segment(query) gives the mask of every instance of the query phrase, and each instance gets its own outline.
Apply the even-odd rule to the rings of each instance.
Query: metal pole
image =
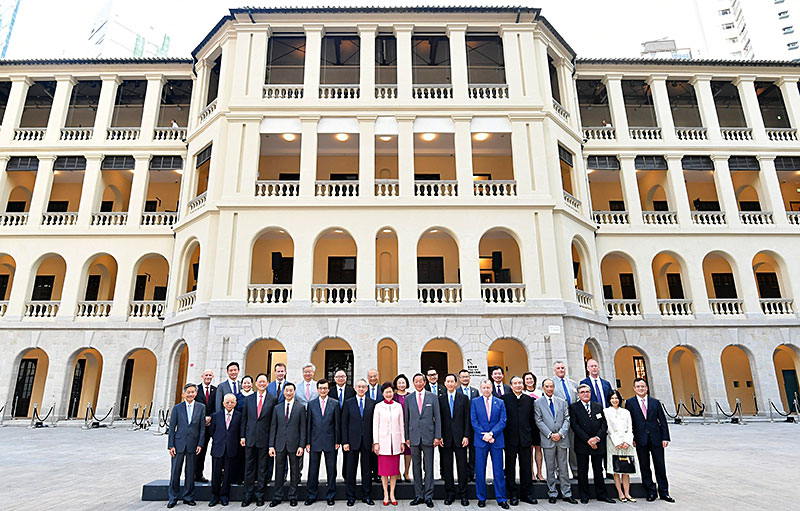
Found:
[[[680,398],[678,404],[677,409],[677,413],[679,422],[681,425],[685,425],[684,419],[682,414],[683,414],[681,405],[683,405],[683,401]]]
[[[800,401],[798,398],[798,394],[796,391],[794,394],[794,404],[795,412],[797,415],[797,423],[800,424]]]
[[[719,413],[719,405],[717,400],[715,400],[715,407],[714,412],[717,424],[720,424]]]
[[[738,414],[739,425],[744,425],[742,411],[741,402],[738,397],[737,399],[736,397],[736,405],[735,410]]]
[[[37,410],[38,404],[34,402],[33,406],[33,410],[31,416],[31,421],[29,427],[30,428],[34,428],[35,424],[35,418],[37,414]]]
[[[774,423],[772,406],[772,402],[771,398],[768,398],[768,402],[769,414],[770,423]]]

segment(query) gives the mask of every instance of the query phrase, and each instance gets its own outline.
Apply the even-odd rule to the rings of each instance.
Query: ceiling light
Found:
[[[393,231],[390,229],[383,229],[382,232],[385,233],[390,233]]]
[[[288,142],[292,142],[292,141],[296,140],[296,135],[293,133],[284,133],[282,136],[283,139]]]
[[[179,169],[174,169],[174,172],[178,173],[176,174],[181,174],[183,173],[183,169],[177,168]]]
[[[392,140],[392,136],[385,135],[383,136],[379,136],[379,139],[382,141],[387,142]]]
[[[281,229],[280,229],[276,231],[279,232],[277,233],[284,234],[285,232],[285,231]]]
[[[487,133],[482,133],[475,133],[472,138],[476,141],[484,141],[488,139],[490,135]]]
[[[339,141],[343,142],[348,140],[349,139],[349,135],[346,133],[340,133],[335,135],[335,138]]]
[[[433,234],[433,233],[437,233],[440,231],[437,229],[431,229],[429,232]]]
[[[435,133],[423,133],[421,136],[422,140],[427,141],[429,142],[434,140],[437,136]]]
[[[587,169],[587,174],[591,174],[596,169],[590,168]]]
[[[344,232],[344,231],[340,229],[336,229],[335,228],[334,233],[340,234]]]

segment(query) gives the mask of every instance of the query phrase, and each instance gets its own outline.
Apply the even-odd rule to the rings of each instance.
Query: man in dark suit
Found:
[[[284,399],[283,387],[287,383],[286,376],[287,369],[285,363],[279,362],[275,364],[273,369],[275,376],[275,380],[274,380],[268,384],[267,391],[276,398],[278,404],[282,403]]]
[[[512,376],[511,381],[512,392],[505,395],[501,398],[504,402],[506,407],[506,425],[504,431],[505,455],[505,475],[507,492],[512,506],[518,505],[520,501],[530,504],[536,504],[537,500],[532,494],[532,476],[531,451],[534,417],[534,400],[528,395],[523,393],[524,385],[523,379],[519,376]],[[516,483],[516,470],[517,459],[519,460],[520,474],[520,485]]]
[[[459,391],[471,400],[479,396],[479,391],[470,385],[471,380],[471,376],[468,370],[463,369],[458,372],[459,380]],[[468,465],[469,481],[475,481],[475,450],[474,443],[470,442],[468,449]]]
[[[574,433],[574,446],[578,467],[578,483],[581,503],[587,504],[589,500],[589,489],[588,476],[590,459],[592,466],[596,500],[614,504],[614,499],[609,498],[606,490],[602,460],[607,455],[606,448],[607,424],[601,405],[591,401],[591,390],[588,384],[580,384],[577,389],[578,401],[569,405],[570,426]]]
[[[379,374],[377,370],[372,368],[367,371],[367,383],[368,381],[367,396],[377,404],[382,399],[382,394],[380,388]],[[381,479],[378,473],[378,455],[371,451],[370,456],[371,459],[370,464],[373,482],[381,483]]]
[[[209,482],[203,475],[205,459],[211,434],[209,430],[211,419],[216,410],[216,386],[212,385],[214,374],[209,368],[202,373],[202,383],[198,385],[198,393],[196,397],[196,401],[203,404],[205,407],[206,418],[205,416],[206,433],[201,441],[202,450],[196,458],[195,479],[198,482]]]
[[[512,392],[511,387],[503,382],[504,378],[504,369],[500,366],[489,366],[489,372],[492,382],[492,394],[496,397],[501,397]]]
[[[626,400],[626,408],[631,414],[634,439],[634,445],[636,449],[642,476],[642,482],[648,492],[647,501],[655,501],[657,492],[660,499],[670,502],[675,502],[669,494],[664,454],[664,449],[668,446],[670,438],[667,420],[659,400],[649,397],[647,381],[637,377],[634,381],[634,389],[636,396]],[[656,474],[657,486],[653,483],[650,465],[651,457]]]
[[[317,499],[319,483],[319,472],[320,464],[323,453],[325,458],[327,481],[326,501],[328,505],[335,505],[335,499],[336,461],[337,453],[341,443],[341,430],[340,409],[337,401],[328,397],[329,389],[329,383],[326,379],[317,380],[318,399],[309,402],[307,406],[307,440],[306,451],[310,454],[309,469],[307,479],[307,498],[305,505],[312,505]]]
[[[241,392],[241,386],[238,377],[240,369],[238,362],[232,361],[226,366],[226,371],[228,379],[218,385],[215,400],[215,410],[220,410],[223,408],[222,403],[224,395],[230,393],[235,395],[239,392]]]
[[[445,391],[445,387],[438,382],[438,372],[434,367],[430,367],[426,370],[426,374],[427,382],[426,380],[425,390],[432,393],[437,396],[441,396]]]
[[[341,426],[341,411],[343,410],[345,401],[355,396],[355,391],[353,387],[347,384],[347,375],[345,371],[340,369],[335,372],[334,376],[335,386],[330,389],[329,396],[337,400],[339,406],[340,416],[340,428]],[[348,459],[342,451],[343,458],[342,463],[342,469],[343,475],[347,474],[347,469]]]
[[[345,474],[347,505],[354,506],[356,497],[356,475],[360,457],[361,475],[361,501],[369,505],[375,505],[370,496],[372,479],[371,472],[371,454],[373,442],[372,432],[373,418],[373,413],[375,402],[366,395],[368,388],[367,380],[361,379],[355,385],[356,397],[346,400],[342,412],[342,444],[344,453],[347,460],[347,470]]]
[[[603,409],[609,407],[608,397],[612,393],[613,389],[609,381],[599,377],[599,365],[597,361],[593,359],[589,359],[586,363],[586,367],[589,374],[588,377],[580,381],[580,384],[585,384],[589,386],[591,391],[591,401],[600,404]]]
[[[175,506],[180,494],[180,477],[185,464],[185,482],[182,498],[184,503],[191,506],[195,506],[194,495],[195,483],[194,472],[196,463],[195,458],[202,448],[201,441],[205,434],[205,414],[204,405],[195,401],[197,390],[196,384],[185,384],[183,391],[184,401],[175,405],[171,413],[168,434],[168,451],[171,456],[171,471],[169,488],[168,492],[169,496],[168,509]]]
[[[270,428],[274,408],[276,404],[276,399],[266,391],[267,383],[267,375],[262,373],[256,377],[256,385],[257,391],[246,397],[241,428],[241,445],[245,447],[245,491],[242,505],[247,507],[255,498],[258,506],[263,506],[265,499],[265,489]]]
[[[242,413],[235,410],[236,404],[236,397],[230,393],[223,397],[223,409],[216,412],[212,415],[207,435],[213,439],[211,451],[212,461],[212,473],[211,496],[208,507],[213,507],[219,502],[228,506],[231,482],[230,476],[233,465],[236,459],[240,443],[240,434]]]
[[[295,385],[287,382],[283,389],[284,401],[276,406],[272,418],[270,430],[269,455],[275,459],[275,478],[276,484],[275,489],[270,507],[275,507],[281,503],[286,476],[287,460],[290,474],[290,483],[288,493],[291,507],[297,506],[297,491],[300,481],[300,462],[306,442],[307,427],[306,418],[306,411],[302,404],[295,399]]]
[[[441,418],[438,397],[431,392],[425,390],[425,378],[420,372],[413,376],[413,384],[416,391],[407,395],[404,416],[404,424],[406,443],[410,448],[411,452],[415,497],[409,505],[418,505],[423,502],[430,508],[434,507],[433,500],[433,464],[434,448],[440,445],[442,436],[441,425]],[[424,466],[424,482],[423,479],[423,464]]]
[[[481,382],[481,396],[472,401],[470,415],[476,449],[476,493],[479,508],[485,507],[487,495],[486,488],[486,474],[487,458],[491,456],[493,472],[493,481],[495,496],[499,506],[504,509],[510,509],[507,501],[503,468],[504,430],[507,418],[504,401],[492,394],[493,381],[486,379]]]
[[[455,374],[447,374],[444,380],[446,391],[443,395],[439,396],[439,404],[442,421],[442,443],[439,448],[441,473],[445,484],[446,497],[444,503],[450,506],[457,497],[463,506],[468,506],[467,491],[468,480],[467,451],[472,433],[470,418],[470,399],[457,389],[457,383]],[[454,480],[453,461],[455,456],[458,479],[458,488],[457,492]]]

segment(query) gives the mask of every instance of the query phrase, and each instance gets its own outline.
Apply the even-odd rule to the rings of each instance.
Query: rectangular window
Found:
[[[327,284],[356,284],[356,257],[352,257],[328,256],[328,271]]]
[[[10,157],[6,167],[6,171],[23,171],[38,170],[38,166],[39,162],[37,157],[33,156],[17,156],[13,157]]]
[[[156,200],[146,200],[145,203],[143,212],[155,212],[157,211],[157,207],[158,201]]]
[[[667,273],[666,275],[667,283],[669,294],[670,299],[683,299],[685,298],[683,289],[682,285],[681,274],[679,273]]]
[[[54,275],[37,275],[35,278],[31,301],[49,301],[51,300],[55,277]]]
[[[196,157],[196,168],[201,166],[206,162],[210,160],[212,151],[212,146],[210,145],[198,153]]]
[[[155,301],[165,301],[167,293],[167,286],[154,286],[153,299]]]
[[[681,161],[683,170],[714,170],[714,164],[712,159],[708,156],[687,155],[683,157]]]
[[[623,200],[609,200],[609,211],[625,211],[625,204]]]
[[[0,300],[7,300],[6,296],[10,275],[6,274],[0,276]]]
[[[113,211],[114,201],[112,200],[110,201],[101,201],[100,212],[111,212]]]
[[[47,212],[53,213],[68,212],[69,201],[48,201]]]
[[[104,156],[101,167],[102,170],[130,170],[134,169],[135,163],[134,157],[129,155],[118,155],[114,156]]]
[[[761,207],[759,201],[739,201],[739,207],[740,211],[761,211]]]
[[[587,157],[587,167],[591,169],[600,170],[620,170],[620,165],[619,161],[616,156],[602,155],[591,155]]]
[[[570,166],[574,166],[573,163],[573,156],[571,152],[559,144],[558,147],[559,158]]]
[[[444,283],[444,276],[443,257],[417,257],[418,283],[421,284],[439,284]]]
[[[666,170],[668,169],[666,160],[664,156],[654,155],[640,155],[635,157],[635,168],[638,170]]]
[[[143,274],[136,276],[133,301],[145,301],[145,295],[146,287],[148,276]]]
[[[619,275],[621,294],[622,292],[622,299],[636,299],[636,293],[633,274],[627,273],[620,273]]]
[[[149,170],[172,170],[181,169],[183,166],[183,161],[181,156],[173,155],[158,155],[151,158],[149,166]]]
[[[776,273],[772,272],[757,272],[756,277],[760,299],[781,299],[781,294],[778,279]]]
[[[25,212],[26,201],[7,201],[6,213],[20,213]]]
[[[759,162],[757,158],[753,156],[730,156],[728,162],[730,170],[756,170],[754,171],[760,170],[760,166]]]
[[[715,298],[720,299],[736,299],[737,295],[734,278],[732,273],[712,273],[712,283],[714,290]]]
[[[498,35],[467,35],[466,40],[467,51],[468,83],[473,84],[504,84],[506,80],[504,66],[504,56],[502,40]]]
[[[603,285],[603,295],[605,300],[611,300],[614,298],[613,295],[613,287],[610,285]]]
[[[412,58],[413,84],[447,85],[451,84],[450,67],[450,55],[449,38],[444,35],[425,35],[417,34],[412,37]]]
[[[54,170],[62,170],[66,171],[79,170],[86,170],[86,159],[82,156],[60,156],[56,158],[53,167]]]
[[[780,156],[776,157],[774,161],[776,170],[800,170],[800,156]]]
[[[693,201],[693,206],[696,211],[721,211],[721,209],[718,201],[703,201],[698,198]]]
[[[98,299],[101,280],[101,275],[89,275],[88,277],[86,290],[85,295],[85,301],[97,301]]]
[[[354,35],[326,35],[322,38],[320,80],[320,84],[359,84],[360,38]]]
[[[304,65],[306,40],[304,35],[276,35],[269,38],[267,51],[266,84],[283,84],[298,85],[304,83]]]
[[[656,211],[669,211],[668,205],[667,201],[654,200],[653,203],[653,210]]]
[[[397,45],[396,38],[392,35],[380,35],[376,37],[375,44],[376,59],[375,66],[375,82],[379,85],[393,85],[397,84]]]
[[[293,269],[293,257],[285,257],[279,252],[271,252],[272,260],[273,284],[282,284],[287,285],[292,283]]]

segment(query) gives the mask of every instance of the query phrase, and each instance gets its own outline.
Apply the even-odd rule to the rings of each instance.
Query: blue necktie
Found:
[[[453,418],[454,412],[454,394],[451,394],[450,396],[449,403],[451,418]]]
[[[554,405],[552,399],[553,398],[549,398],[549,406],[551,413],[553,416],[553,418],[555,418],[555,414]]]
[[[343,399],[344,393],[343,389],[340,389],[339,392],[339,401],[340,407],[343,406]]]
[[[359,402],[360,414],[363,419],[364,407],[363,402],[363,398],[359,398]]]
[[[466,387],[464,387],[463,390],[464,395],[469,398],[469,389]]]
[[[599,403],[603,406],[603,400],[600,393],[598,386],[597,380],[594,380],[594,388],[597,401]]]
[[[569,394],[567,387],[563,378],[561,378],[561,382],[565,396],[565,398],[568,404],[571,404],[571,402]],[[551,407],[552,405],[552,400],[551,402]]]

